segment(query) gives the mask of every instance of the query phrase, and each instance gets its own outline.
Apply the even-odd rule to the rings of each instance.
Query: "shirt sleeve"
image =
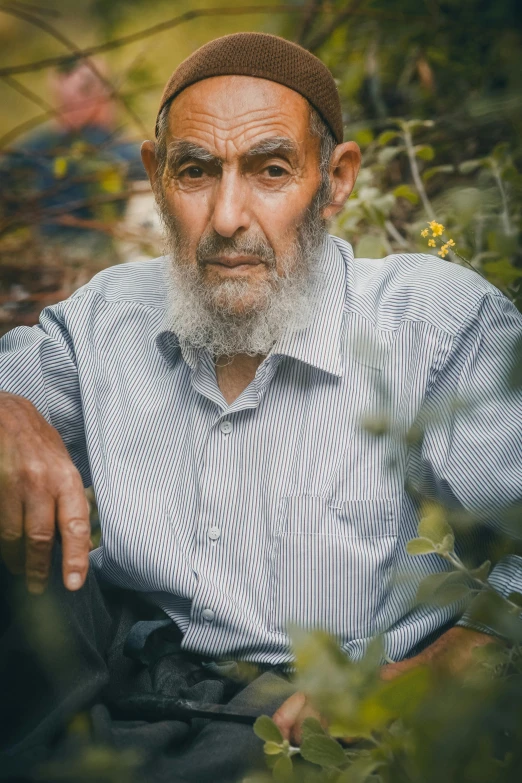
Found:
[[[74,463],[80,472],[85,486],[89,486],[91,482],[85,436],[81,394],[73,342],[66,325],[66,314],[70,315],[83,297],[74,295],[69,300],[45,309],[40,316],[40,323],[33,327],[18,327],[7,333],[0,341],[0,389],[23,397],[31,401],[48,422],[58,430]]]
[[[506,513],[507,508],[520,505],[522,498],[522,387],[512,384],[513,367],[522,360],[522,316],[512,303],[498,292],[485,294],[478,306],[468,316],[454,340],[450,353],[433,386],[422,447],[421,474],[428,478],[428,491],[450,506],[455,505],[472,512],[482,523],[513,541],[521,536],[513,527],[513,514]],[[513,591],[522,593],[522,556],[511,554],[502,558],[493,569],[489,578],[490,587],[506,597]],[[492,633],[491,629],[471,621],[469,609],[457,624]],[[466,539],[471,546],[480,539],[471,530]]]

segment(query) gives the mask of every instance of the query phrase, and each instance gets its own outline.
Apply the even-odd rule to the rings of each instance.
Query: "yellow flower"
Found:
[[[425,229],[421,231],[421,237],[425,238],[427,237],[429,232],[428,229]]]
[[[447,243],[447,245],[450,247],[454,247],[455,245],[455,241],[454,243],[453,239],[449,239]]]
[[[428,242],[428,246],[431,247],[436,247],[436,243],[434,239],[429,239]]]
[[[430,227],[431,228],[433,237],[440,236],[441,236],[444,231],[444,227],[442,224],[435,222],[437,221],[432,221],[428,223]]]
[[[443,244],[441,247],[439,253],[437,254],[443,258],[448,254],[449,249],[447,244]]]

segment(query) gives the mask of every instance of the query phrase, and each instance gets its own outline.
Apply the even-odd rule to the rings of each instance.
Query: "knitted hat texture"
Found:
[[[309,101],[329,127],[338,143],[343,142],[343,127],[340,100],[334,80],[328,69],[319,59],[302,47],[277,36],[260,33],[247,32],[228,35],[213,40],[198,49],[182,62],[173,73],[164,90],[158,115],[164,106],[190,85],[210,77],[225,75],[241,75],[257,77],[280,83],[299,93]]]

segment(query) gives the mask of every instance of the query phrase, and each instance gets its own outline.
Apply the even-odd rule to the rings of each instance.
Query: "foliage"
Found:
[[[407,551],[413,557],[436,553],[450,564],[453,569],[426,577],[419,586],[416,601],[447,604],[477,595],[470,612],[473,623],[489,625],[505,640],[502,645],[493,644],[474,650],[474,664],[464,677],[426,667],[411,668],[393,679],[384,681],[378,674],[385,657],[379,637],[370,642],[361,662],[350,661],[339,649],[335,639],[320,631],[305,633],[294,629],[293,640],[296,657],[298,687],[307,694],[316,708],[328,721],[328,729],[312,717],[304,720],[300,747],[291,746],[268,716],[260,717],[253,728],[264,745],[272,775],[258,780],[340,783],[362,783],[367,780],[383,783],[428,783],[442,780],[474,783],[517,780],[522,770],[522,714],[518,706],[522,690],[522,595],[512,593],[506,600],[487,586],[490,562],[469,570],[454,551],[454,534],[441,505],[426,503],[421,513],[417,537],[407,543]]]

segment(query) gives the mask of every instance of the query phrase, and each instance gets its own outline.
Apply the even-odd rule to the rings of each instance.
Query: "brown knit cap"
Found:
[[[187,87],[206,78],[223,75],[243,75],[263,78],[280,83],[299,93],[311,103],[329,127],[338,143],[343,142],[343,127],[340,100],[334,80],[328,69],[319,59],[302,47],[277,36],[260,33],[247,32],[228,35],[213,40],[198,49],[181,63],[174,72],[164,90],[158,115],[165,105]]]

